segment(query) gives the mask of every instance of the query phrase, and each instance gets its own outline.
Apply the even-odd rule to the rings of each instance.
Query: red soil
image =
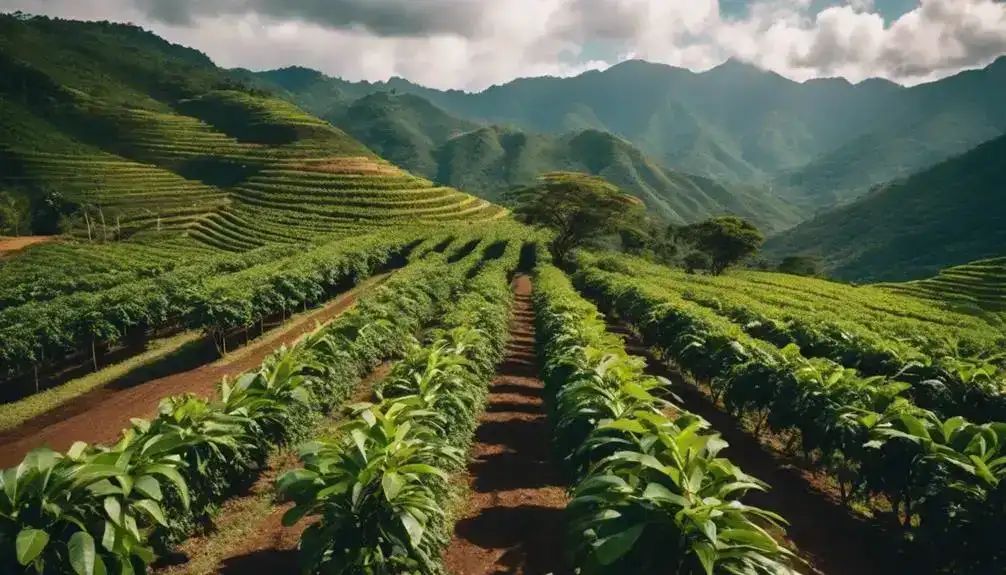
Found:
[[[468,469],[471,496],[456,525],[454,537],[445,553],[445,562],[450,572],[456,575],[514,574],[536,575],[569,573],[562,564],[562,515],[567,499],[557,468],[550,463],[550,433],[542,400],[543,382],[538,378],[533,346],[534,330],[530,301],[531,282],[525,275],[515,280],[516,297],[507,356],[492,384],[488,407],[476,432],[476,442],[472,449],[473,460]]]
[[[21,250],[31,245],[55,240],[57,236],[21,236],[19,237],[0,237],[0,257],[6,256],[10,254]]]
[[[153,418],[156,414],[161,398],[188,393],[210,398],[215,392],[217,383],[227,376],[232,377],[259,366],[267,356],[282,345],[288,345],[315,328],[316,322],[326,322],[336,317],[353,305],[361,291],[386,280],[385,276],[374,282],[369,282],[342,295],[318,311],[300,317],[280,328],[283,332],[281,337],[263,339],[237,351],[233,360],[213,363],[127,388],[119,389],[107,386],[86,394],[50,412],[35,418],[18,427],[0,434],[0,469],[16,466],[31,449],[46,446],[58,451],[64,451],[77,441],[92,443],[108,443],[116,440],[132,418]]]

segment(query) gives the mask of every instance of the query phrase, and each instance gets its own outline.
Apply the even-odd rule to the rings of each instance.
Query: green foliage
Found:
[[[713,264],[712,259],[706,252],[696,250],[688,253],[683,260],[683,266],[686,272],[687,273],[692,274],[702,270],[710,270]]]
[[[727,267],[734,265],[755,253],[764,242],[764,237],[754,225],[740,218],[726,216],[687,226],[678,232],[681,237],[709,256],[710,260],[709,270],[716,275],[723,273]]]
[[[117,445],[106,448],[76,444],[65,456],[42,448],[31,453],[20,466],[4,471],[0,479],[0,564],[4,572],[67,573],[131,573],[144,570],[154,557],[154,548],[183,536],[214,512],[219,503],[254,476],[271,445],[303,439],[312,412],[327,411],[347,398],[355,382],[380,360],[402,351],[421,325],[430,321],[460,285],[462,274],[442,274],[443,259],[435,259],[410,268],[362,300],[357,307],[298,341],[292,348],[280,348],[257,369],[222,385],[217,402],[186,397],[164,399],[160,416],[151,422],[136,420]]]
[[[798,255],[784,257],[777,267],[777,272],[809,277],[819,277],[823,276],[823,264],[820,258],[812,256],[805,256]]]
[[[869,377],[825,359],[804,357],[794,344],[781,349],[747,335],[741,328],[655,282],[584,267],[576,276],[577,285],[636,327],[649,345],[655,346],[710,388],[711,392],[736,416],[747,415],[761,422],[755,432],[770,428],[778,433],[798,432],[802,454],[830,472],[837,481],[844,501],[867,506],[874,497],[885,496],[894,509],[886,518],[906,534],[905,544],[918,565],[950,573],[995,572],[1006,566],[1000,547],[989,544],[979,529],[1002,529],[1004,471],[1001,450],[1004,428],[1002,423],[975,423],[953,413],[942,417],[917,406],[908,399],[926,398],[928,379],[915,385],[883,376]],[[967,385],[977,391],[990,374],[986,366],[978,377],[967,377]]]
[[[446,487],[450,474],[463,470],[465,454],[486,399],[488,385],[503,354],[510,298],[505,279],[517,267],[519,250],[506,249],[502,258],[481,268],[451,311],[443,318],[435,340],[426,345],[415,344],[377,388],[378,404],[356,404],[334,443],[308,444],[300,449],[304,468],[288,472],[277,481],[278,489],[297,503],[283,519],[289,525],[306,516],[321,516],[303,534],[300,547],[303,569],[313,573],[443,573],[439,558],[451,535],[444,511],[452,491]],[[511,244],[518,246],[517,238],[510,238]]]
[[[518,191],[519,204],[514,213],[526,223],[544,227],[556,232],[549,249],[557,262],[564,262],[571,250],[584,244],[588,239],[618,231],[641,209],[640,202],[602,179],[582,174],[566,173],[545,174],[538,185]]]
[[[895,284],[883,284],[879,286],[896,293],[902,293],[934,300],[944,305],[948,303],[972,311],[1006,312],[1006,258],[993,258],[942,270],[936,277],[910,282]]]
[[[1000,137],[973,150],[920,173],[877,189],[849,204],[828,212],[770,239],[766,245],[766,255],[777,256],[799,252],[822,257],[828,274],[839,279],[863,282],[914,280],[936,275],[941,269],[979,259],[1002,256],[1002,246],[1006,245],[1006,227],[1001,210],[991,207],[1001,205],[1006,184],[1006,167],[1001,160],[1006,151],[1006,137]]]
[[[767,485],[745,474],[718,453],[727,446],[703,419],[688,413],[664,416],[670,404],[659,397],[668,382],[643,375],[644,360],[627,355],[619,338],[608,333],[596,309],[576,294],[566,277],[556,267],[537,268],[534,298],[540,355],[545,363],[543,373],[556,453],[566,464],[574,484],[567,510],[568,550],[574,566],[584,573],[640,573],[663,572],[684,575],[716,573],[788,574],[790,554],[764,530],[764,526],[780,527],[784,520],[768,511],[742,504],[740,498],[746,491],[767,489]]]
[[[274,250],[213,260],[207,265],[184,266],[171,273],[152,278],[141,278],[94,293],[72,293],[44,301],[34,301],[4,309],[0,316],[0,328],[5,344],[0,353],[7,376],[12,376],[54,359],[60,359],[93,344],[114,343],[180,322],[192,328],[203,329],[218,339],[234,327],[249,326],[264,318],[318,301],[372,273],[422,236],[414,230],[400,233],[362,236],[352,241],[334,242],[295,256],[277,258]]]
[[[29,231],[28,222],[28,205],[23,196],[10,191],[0,189],[0,234],[17,236]]]

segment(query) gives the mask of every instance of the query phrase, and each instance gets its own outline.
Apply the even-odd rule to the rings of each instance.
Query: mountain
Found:
[[[201,242],[213,248],[241,251],[269,243],[315,241],[331,233],[353,230],[368,222],[426,219],[495,217],[504,213],[499,207],[400,170],[339,129],[286,101],[245,83],[198,51],[170,43],[136,26],[0,14],[0,190],[23,208],[16,210],[19,229],[40,233],[64,232],[109,240],[160,231]]]
[[[421,97],[408,93],[375,92],[345,105],[330,107],[326,118],[382,156],[400,166],[444,185],[458,188],[492,201],[499,200],[500,193],[510,187],[533,183],[540,174],[555,171],[580,171],[602,176],[644,200],[650,210],[671,221],[682,223],[724,214],[738,214],[750,219],[767,231],[773,232],[793,226],[801,220],[801,212],[764,189],[742,184],[727,184],[670,170],[629,143],[609,133],[590,128],[561,135],[536,133],[497,125],[485,126],[455,117]]]
[[[456,118],[422,98],[411,94],[396,95],[379,91],[351,103],[343,109],[332,109],[324,117],[350,134],[386,159],[413,172],[439,181],[439,147],[455,136],[479,128],[478,124]],[[479,193],[487,191],[484,185],[470,191]],[[449,185],[445,180],[440,182]]]
[[[800,220],[800,211],[758,188],[739,184],[723,184],[714,180],[669,170],[627,142],[609,133],[590,129],[561,136],[545,135],[492,126],[469,132],[451,139],[438,150],[439,165],[436,181],[493,199],[493,191],[508,186],[532,183],[540,173],[555,171],[578,171],[600,176],[642,199],[649,210],[668,220],[679,223],[693,222],[718,215],[735,214],[750,219],[762,229],[771,232],[790,227]]]
[[[588,129],[608,131],[624,139],[669,168],[711,178],[771,185],[781,195],[811,211],[821,209],[855,198],[874,186],[928,167],[1006,132],[1006,120],[998,100],[1006,88],[1006,57],[981,70],[970,71],[934,83],[908,88],[877,78],[854,84],[841,79],[821,79],[798,83],[733,59],[703,73],[637,60],[626,61],[603,71],[592,71],[572,78],[523,78],[476,93],[429,89],[399,78],[377,83],[352,83],[314,73],[305,85],[305,69],[288,69],[254,74],[292,95],[309,110],[324,116],[328,100],[318,95],[336,91],[343,104],[368,93],[388,91],[418,95],[456,117],[484,124],[503,124],[524,130],[560,134]]]
[[[821,255],[830,274],[837,278],[864,282],[913,280],[935,275],[943,268],[990,257],[1002,256],[1006,245],[1006,208],[1006,135],[996,139],[920,173],[884,186],[847,205],[822,214],[788,231],[769,239],[765,246],[766,256],[778,258],[797,253]]]
[[[916,87],[905,91],[904,99],[893,105],[891,117],[875,130],[855,138],[799,168],[779,174],[775,179],[776,188],[795,190],[794,202],[822,206],[843,202],[867,192],[871,186],[911,175],[951,157],[965,152],[1006,132],[1006,106],[1002,106],[1002,94],[1006,93],[1006,58],[1002,58],[983,70],[967,71],[946,80]]]

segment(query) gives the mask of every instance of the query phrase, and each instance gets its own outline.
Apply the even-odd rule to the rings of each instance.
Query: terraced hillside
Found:
[[[235,333],[273,321],[284,322],[293,311],[320,305],[380,266],[399,261],[435,229],[505,218],[508,212],[499,206],[410,174],[384,160],[340,130],[289,103],[238,83],[201,53],[169,43],[134,26],[0,15],[0,195],[5,209],[0,232],[54,236],[53,242],[29,247],[0,260],[0,391],[5,396],[22,396],[144,351],[150,340],[196,329],[224,351]]]
[[[1006,256],[973,262],[965,265],[952,267],[941,271],[937,276],[927,279],[901,283],[882,284],[878,286],[893,292],[915,296],[940,302],[948,302],[1006,314]]]
[[[157,37],[131,26],[0,16],[0,68],[4,73],[0,116],[0,187],[25,199],[32,209],[26,210],[24,226],[38,233],[68,232],[80,238],[107,240],[127,238],[150,232],[176,232],[213,247],[237,252],[277,242],[294,243],[401,220],[477,220],[501,217],[506,212],[483,201],[412,176],[388,164],[341,131],[291,104],[238,84],[200,53],[166,43]],[[59,194],[57,213],[45,213],[54,192]]]

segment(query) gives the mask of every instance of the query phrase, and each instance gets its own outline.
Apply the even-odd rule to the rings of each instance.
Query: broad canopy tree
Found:
[[[680,228],[677,233],[697,249],[707,254],[710,259],[709,271],[715,275],[719,275],[729,266],[738,263],[756,252],[765,241],[763,234],[750,222],[735,216],[722,216]]]
[[[592,238],[620,232],[639,220],[643,212],[642,200],[628,194],[601,178],[579,173],[556,172],[543,175],[537,184],[515,190],[513,195],[518,202],[514,212],[524,223],[546,227],[556,232],[551,247],[553,257],[557,263],[565,262],[570,252]]]

